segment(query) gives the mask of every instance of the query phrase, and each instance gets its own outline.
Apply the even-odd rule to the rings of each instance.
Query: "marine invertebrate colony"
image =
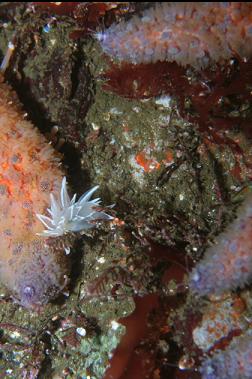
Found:
[[[239,287],[243,287],[252,280],[252,194],[249,194],[242,206],[240,208],[237,217],[224,233],[217,237],[215,244],[206,250],[204,258],[196,265],[190,276],[189,283],[191,290],[201,296],[213,294],[219,295],[225,292]]]
[[[36,308],[46,303],[58,294],[66,285],[68,281],[69,263],[66,253],[71,245],[73,238],[71,234],[67,235],[68,231],[77,231],[95,226],[94,221],[98,219],[111,219],[107,214],[94,208],[99,204],[99,199],[89,200],[97,186],[87,192],[76,203],[76,195],[70,200],[67,190],[63,171],[60,166],[60,158],[53,148],[33,125],[25,119],[25,115],[14,91],[5,83],[1,74],[0,81],[0,212],[0,275],[2,283],[9,289],[15,299],[24,306],[30,308]],[[44,215],[48,211],[51,218]],[[51,208],[49,208],[50,195],[51,197]],[[44,224],[47,230],[42,230]]]
[[[184,66],[189,64],[197,68],[205,67],[212,61],[217,62],[225,60],[235,55],[245,58],[251,57],[252,51],[252,33],[251,26],[252,18],[251,14],[252,8],[251,2],[227,2],[173,3],[165,2],[159,3],[143,12],[141,17],[135,15],[128,21],[123,21],[118,24],[114,24],[102,33],[97,33],[97,38],[100,42],[104,52],[120,60],[137,64],[161,61],[175,61]]]

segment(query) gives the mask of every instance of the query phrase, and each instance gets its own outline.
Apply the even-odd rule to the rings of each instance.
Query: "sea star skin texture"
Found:
[[[8,288],[15,299],[22,305],[26,307],[40,306],[56,295],[66,285],[69,263],[62,245],[62,240],[56,239],[46,239],[35,235],[43,231],[43,226],[36,216],[37,212],[44,213],[48,206],[48,200],[50,193],[59,194],[64,173],[60,167],[60,158],[53,148],[33,125],[25,119],[24,113],[15,92],[6,84],[1,75],[0,90],[0,206],[1,211],[0,228],[0,274],[1,282]]]
[[[210,62],[221,62],[237,55],[243,58],[249,58],[252,54],[252,4],[247,2],[210,2],[188,3],[184,2],[176,3],[163,2],[159,3],[143,12],[141,16],[134,15],[129,21],[122,21],[118,24],[114,24],[103,32],[96,34],[96,38],[100,41],[103,51],[107,54],[120,60],[137,64],[144,63],[154,63],[158,61],[175,61],[179,64],[185,66],[189,64],[199,69],[208,66]]]
[[[89,200],[98,187],[94,187],[86,193],[76,202],[76,194],[71,200],[67,191],[66,182],[58,154],[39,131],[29,121],[25,120],[25,114],[15,92],[5,83],[2,75],[0,75],[0,234],[0,279],[16,301],[24,307],[38,310],[66,287],[70,268],[69,251],[74,239],[73,232],[94,227],[97,220],[109,220],[113,218],[97,208],[100,204],[100,198]]]
[[[227,291],[235,289],[239,287],[241,288],[252,281],[252,194],[249,194],[244,202],[238,211],[237,218],[228,227],[225,232],[218,236],[214,245],[207,249],[203,258],[195,267],[190,275],[189,282],[189,286],[192,291],[200,296],[216,294],[214,295],[220,295]]]
[[[201,374],[203,379],[252,379],[252,340],[251,335],[247,334],[247,335],[236,338],[231,344],[224,352],[222,351],[213,355],[213,357],[206,359],[203,363],[200,369]]]

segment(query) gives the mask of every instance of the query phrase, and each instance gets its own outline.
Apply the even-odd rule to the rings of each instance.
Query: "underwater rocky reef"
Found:
[[[105,210],[114,218],[106,222],[99,222],[99,227],[77,232],[69,255],[69,282],[59,295],[38,311],[21,307],[2,283],[0,295],[0,378],[29,379],[211,379],[248,378],[252,370],[252,360],[250,356],[252,307],[250,278],[252,271],[249,244],[251,240],[252,116],[252,57],[248,45],[251,41],[252,12],[250,3],[191,3],[164,3],[135,2],[110,3],[65,3],[7,2],[0,5],[0,51],[2,60],[11,41],[14,47],[3,78],[17,94],[27,117],[48,140],[59,156],[72,194],[79,196],[98,184],[97,195],[102,199],[101,212],[104,204],[113,206]],[[200,283],[200,274],[212,271],[214,282],[226,272],[224,290],[214,294],[212,282],[202,294],[193,287]],[[221,238],[223,232],[237,243],[226,246]],[[210,260],[218,251],[222,254],[215,265]],[[156,27],[148,41],[149,22]],[[212,53],[221,46],[224,50],[220,55]],[[18,149],[18,138],[16,144],[9,147],[10,151]],[[197,30],[197,41],[189,39]],[[143,51],[137,56],[137,49],[142,43]],[[217,16],[220,27],[212,23]],[[193,17],[197,17],[197,26],[193,27]],[[2,211],[0,224],[6,222]],[[235,229],[238,223],[242,236]],[[192,57],[197,48],[197,60]],[[240,277],[235,282],[233,272]],[[119,55],[119,46],[125,49]],[[0,175],[0,187],[4,180]]]

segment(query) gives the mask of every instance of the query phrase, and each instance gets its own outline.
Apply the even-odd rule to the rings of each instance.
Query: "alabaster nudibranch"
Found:
[[[97,220],[109,220],[113,217],[98,209],[100,199],[89,200],[98,187],[93,188],[76,201],[76,194],[71,200],[67,191],[66,179],[60,163],[60,156],[37,129],[30,122],[25,119],[25,114],[15,92],[4,81],[3,75],[0,73],[0,217],[0,280],[10,292],[13,298],[20,304],[27,308],[38,309],[59,294],[67,285],[70,266],[69,257],[67,253],[73,241],[73,232],[94,227]]]

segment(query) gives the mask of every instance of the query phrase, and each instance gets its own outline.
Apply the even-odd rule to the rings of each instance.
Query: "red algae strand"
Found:
[[[127,327],[127,333],[123,337],[119,345],[115,351],[113,358],[111,359],[110,366],[106,372],[104,379],[127,379],[132,378],[132,369],[135,374],[135,363],[139,366],[139,360],[135,362],[135,358],[134,351],[141,341],[148,334],[148,325],[147,321],[148,315],[152,310],[158,308],[158,297],[155,293],[150,295],[147,295],[141,298],[137,297],[135,298],[136,308],[134,312],[126,318],[121,319],[120,322]],[[139,379],[145,377],[143,368],[140,365],[137,369],[138,372],[140,367],[141,375],[137,376]]]
[[[153,63],[159,61],[175,61],[184,66],[189,64],[197,68],[207,67],[211,61],[218,62],[226,60],[235,55],[245,58],[251,57],[252,51],[252,5],[247,2],[227,2],[171,3],[158,3],[153,7],[144,11],[141,16],[135,15],[129,20],[114,24],[102,33],[97,33],[97,37],[100,42],[104,52],[120,60],[136,64],[145,63]]]

